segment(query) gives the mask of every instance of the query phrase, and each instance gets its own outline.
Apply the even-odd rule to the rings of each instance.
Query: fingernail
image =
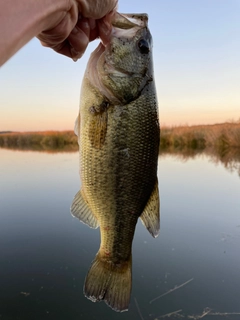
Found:
[[[88,19],[82,19],[82,20],[78,22],[78,28],[85,33],[87,37],[89,37],[90,31],[90,27]]]
[[[79,52],[77,52],[72,46],[70,50],[71,50],[71,52],[72,58],[74,62],[75,62],[82,57],[83,54]]]
[[[89,20],[86,18],[82,18],[79,22],[78,20],[78,25],[82,27],[82,28],[79,29],[88,28],[89,28]]]
[[[89,22],[90,30],[94,30],[96,27],[96,20],[91,18],[89,18]]]
[[[77,27],[75,26],[72,31],[71,33],[76,35],[79,31]]]

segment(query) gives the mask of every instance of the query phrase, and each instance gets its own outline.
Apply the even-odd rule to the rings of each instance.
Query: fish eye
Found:
[[[144,39],[140,39],[138,43],[138,46],[140,50],[141,54],[148,54],[150,50],[148,42]]]

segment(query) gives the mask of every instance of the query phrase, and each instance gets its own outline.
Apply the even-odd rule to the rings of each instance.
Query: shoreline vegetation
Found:
[[[0,147],[3,148],[22,150],[37,151],[62,152],[60,151],[67,152],[74,152],[78,150],[78,145],[77,138],[73,131],[56,131],[22,132],[0,132]]]
[[[232,147],[235,148],[240,148],[240,122],[232,122],[230,123],[226,122],[226,123],[207,125],[184,126],[166,127],[161,127],[161,148],[164,149],[172,148],[175,149],[181,149],[186,148],[196,150],[203,150],[209,148],[220,149],[224,149]]]
[[[220,152],[230,148],[240,148],[240,122],[227,123],[208,125],[182,126],[175,126],[173,127],[161,126],[161,132],[160,151],[177,152],[187,150],[197,151],[201,152],[210,148]],[[69,152],[78,150],[77,138],[73,131],[55,131],[33,132],[11,132],[0,132],[0,147],[5,148],[24,150],[49,151],[62,151]]]

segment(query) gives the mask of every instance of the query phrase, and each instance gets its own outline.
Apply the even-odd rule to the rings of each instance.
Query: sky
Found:
[[[144,12],[149,14],[149,27],[153,37],[154,45],[153,49],[155,78],[159,105],[159,115],[161,125],[186,125],[219,123],[227,121],[239,121],[240,115],[240,0],[119,0],[119,12],[126,13],[137,13]],[[42,47],[37,39],[33,39],[25,46],[0,69],[0,131],[8,130],[19,131],[66,130],[72,130],[79,108],[81,82],[90,54],[98,45],[98,40],[94,41],[89,47],[83,57],[77,62],[56,53],[50,49]]]

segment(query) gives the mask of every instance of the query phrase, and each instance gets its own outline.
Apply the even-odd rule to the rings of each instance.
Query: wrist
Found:
[[[30,40],[44,30],[51,27],[52,24],[59,22],[54,20],[61,19],[61,15],[64,15],[72,2],[71,0],[23,0],[19,1],[13,0],[9,0],[5,1],[0,1],[0,19],[1,23],[0,34],[0,66],[5,62],[18,50]],[[54,16],[54,19],[50,18]]]

